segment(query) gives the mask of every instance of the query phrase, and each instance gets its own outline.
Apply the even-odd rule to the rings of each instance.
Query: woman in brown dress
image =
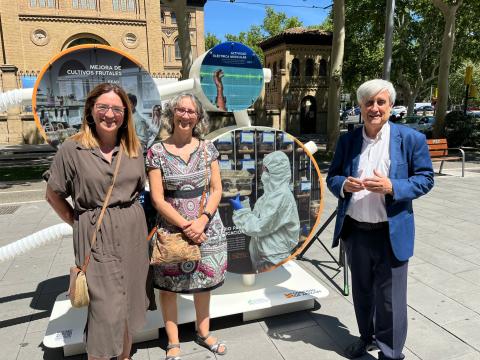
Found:
[[[121,360],[129,359],[133,333],[143,327],[148,301],[145,286],[149,264],[148,249],[146,241],[147,229],[143,210],[137,198],[144,186],[145,178],[144,162],[139,141],[135,133],[130,105],[126,93],[117,85],[105,83],[97,86],[90,92],[86,100],[82,127],[80,131],[61,145],[51,166],[46,195],[48,201],[59,216],[73,227],[73,241],[76,266],[82,265],[86,256],[90,253],[90,242],[107,190],[111,183],[116,163],[119,159],[119,148],[123,147],[122,160],[111,197],[94,245],[86,274],[90,300],[85,334],[88,359],[109,359],[114,356]],[[72,199],[72,205],[65,200],[70,195]]]
[[[219,166],[217,159],[219,154],[213,143],[201,139],[208,128],[207,115],[198,99],[190,94],[181,94],[171,100],[164,109],[162,124],[170,136],[165,140],[153,145],[147,152],[147,163],[152,203],[160,215],[159,224],[165,231],[173,233],[182,231],[189,238],[200,246],[201,260],[154,266],[154,286],[160,289],[160,300],[168,341],[166,360],[180,360],[180,347],[177,323],[177,293],[193,293],[196,316],[197,334],[196,341],[216,354],[224,355],[227,349],[225,345],[209,334],[210,318],[209,314],[210,298],[210,291],[222,285],[224,281],[227,264],[227,247],[225,230],[217,210],[222,194],[222,189]],[[202,216],[198,217],[205,181],[207,181],[206,202]]]

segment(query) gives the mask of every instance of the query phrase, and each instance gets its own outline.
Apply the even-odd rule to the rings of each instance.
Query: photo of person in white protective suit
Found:
[[[298,243],[300,234],[300,222],[296,202],[289,185],[291,178],[291,169],[289,160],[286,154],[280,151],[276,151],[265,156],[263,160],[263,170],[261,179],[264,189],[264,193],[256,202],[252,211],[248,199],[241,201],[239,195],[234,199],[229,199],[234,211],[232,219],[234,223],[241,232],[251,237],[249,249],[253,267],[258,272],[263,272],[287,258]]]

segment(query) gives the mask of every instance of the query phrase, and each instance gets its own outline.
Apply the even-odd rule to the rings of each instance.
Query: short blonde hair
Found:
[[[101,83],[94,88],[87,96],[84,108],[84,113],[81,128],[79,132],[70,138],[87,148],[99,147],[98,137],[96,133],[92,111],[98,97],[106,93],[113,92],[119,96],[125,108],[124,121],[118,132],[118,137],[121,145],[124,149],[125,153],[130,157],[138,157],[141,152],[141,145],[135,131],[132,113],[131,104],[125,91],[119,85],[108,83]]]

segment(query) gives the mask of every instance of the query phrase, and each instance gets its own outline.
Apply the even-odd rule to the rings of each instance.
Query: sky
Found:
[[[277,12],[285,12],[289,17],[297,16],[304,26],[321,24],[331,9],[322,9],[323,7],[331,5],[333,0],[233,0],[208,0],[204,6],[205,22],[205,34],[212,33],[216,35],[220,40],[225,41],[224,34],[232,34],[236,35],[243,31],[248,31],[251,25],[261,25],[265,16],[265,6],[271,6]]]

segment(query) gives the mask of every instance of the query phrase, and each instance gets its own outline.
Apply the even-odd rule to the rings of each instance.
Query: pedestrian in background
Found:
[[[46,195],[47,200],[62,220],[73,226],[73,241],[76,266],[83,266],[86,256],[90,255],[90,260],[86,274],[90,300],[85,331],[88,360],[117,358],[121,360],[129,360],[133,333],[144,326],[146,311],[149,304],[145,286],[149,267],[148,245],[146,241],[147,231],[144,213],[137,196],[143,189],[146,178],[141,146],[135,132],[129,99],[123,89],[114,84],[104,83],[96,86],[87,96],[81,130],[63,143],[56,154],[50,169]],[[111,184],[116,163],[120,160],[121,155],[122,159],[114,187],[93,247],[90,243],[108,189]],[[72,205],[66,200],[68,196],[72,198]]]
[[[432,164],[424,135],[412,129],[388,121],[396,95],[393,85],[386,80],[377,79],[364,82],[357,90],[357,98],[360,105],[364,125],[340,137],[327,177],[328,188],[338,199],[338,206],[333,245],[337,247],[340,237],[344,242],[352,278],[352,294],[360,338],[346,348],[345,353],[348,358],[356,358],[365,354],[375,341],[380,350],[378,359],[404,359],[402,352],[405,343],[407,331],[407,287],[408,259],[413,255],[414,241],[414,222],[412,201],[428,192],[434,185]]]

